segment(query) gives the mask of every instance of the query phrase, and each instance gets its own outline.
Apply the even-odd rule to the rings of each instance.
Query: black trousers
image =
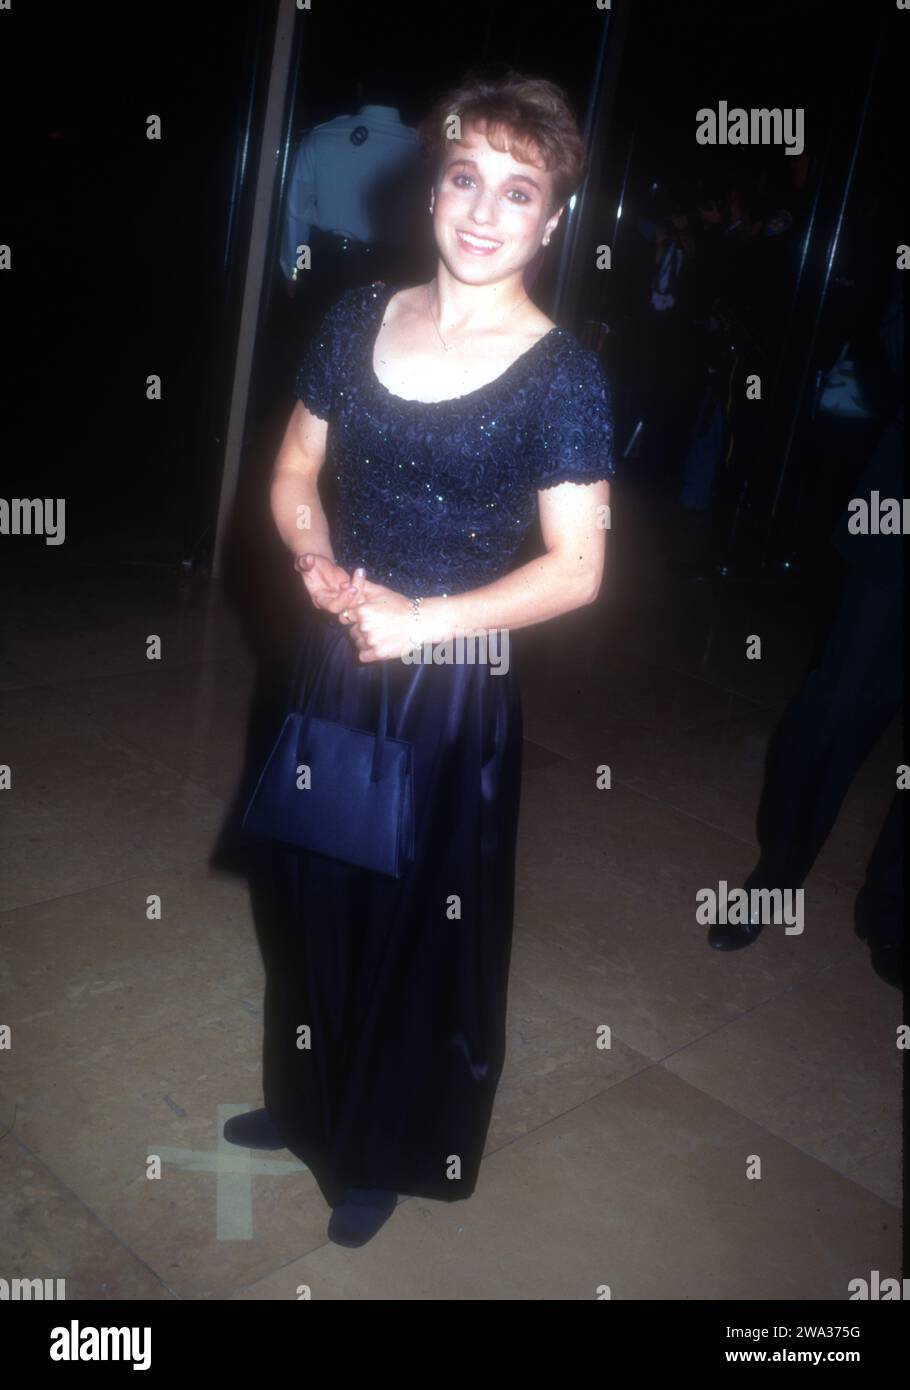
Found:
[[[763,866],[782,887],[798,888],[803,883],[834,824],[848,790],[865,759],[900,710],[903,702],[903,585],[898,566],[894,584],[881,588],[856,568],[848,572],[840,604],[820,659],[790,704],[769,745],[764,786],[756,821]],[[856,903],[857,924],[872,943],[903,939],[903,792],[897,790],[869,864],[866,879]]]
[[[396,284],[407,261],[405,249],[378,242],[362,245],[348,242],[314,227],[310,230],[309,241],[312,252],[312,267],[300,275],[295,302],[308,330],[317,328],[324,314],[347,289],[379,279]]]

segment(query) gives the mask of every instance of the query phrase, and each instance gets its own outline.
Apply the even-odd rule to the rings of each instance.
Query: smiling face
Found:
[[[550,234],[558,223],[561,209],[551,213],[552,175],[539,165],[520,163],[511,153],[494,150],[477,124],[463,124],[461,141],[449,141],[436,184],[433,223],[438,250],[450,273],[461,281],[477,285],[494,283],[519,272],[533,259],[545,235]]]

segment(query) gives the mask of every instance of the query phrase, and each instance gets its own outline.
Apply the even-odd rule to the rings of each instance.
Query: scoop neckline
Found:
[[[533,353],[554,334],[562,332],[556,324],[539,337],[530,347],[526,349],[502,372],[490,381],[467,393],[434,401],[423,401],[413,398],[405,398],[391,391],[379,378],[374,368],[374,352],[382,322],[382,316],[393,295],[407,286],[395,284],[378,287],[385,288],[386,293],[377,297],[380,307],[379,322],[374,331],[368,332],[366,352],[367,367],[371,380],[385,397],[405,407],[435,408],[454,405],[482,395],[506,380]],[[379,282],[374,282],[375,289]]]

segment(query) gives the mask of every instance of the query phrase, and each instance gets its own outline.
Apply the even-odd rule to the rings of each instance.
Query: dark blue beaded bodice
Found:
[[[328,423],[325,466],[338,478],[338,509],[332,539],[337,562],[350,570],[363,564],[367,578],[410,596],[462,592],[496,580],[513,568],[513,557],[536,515],[537,491],[562,482],[588,483],[614,477],[613,426],[609,385],[598,357],[564,329],[552,328],[494,381],[462,396],[437,402],[409,401],[390,392],[375,375],[371,358],[386,304],[399,286],[378,282],[346,291],[328,312],[296,376],[296,393],[308,409]]]

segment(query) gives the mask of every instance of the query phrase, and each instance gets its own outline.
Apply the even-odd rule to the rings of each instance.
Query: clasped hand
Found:
[[[413,619],[410,601],[406,596],[366,579],[363,569],[355,569],[352,574],[323,555],[308,553],[296,557],[295,562],[314,607],[336,614],[357,648],[361,663],[400,657],[409,646],[413,630]]]

